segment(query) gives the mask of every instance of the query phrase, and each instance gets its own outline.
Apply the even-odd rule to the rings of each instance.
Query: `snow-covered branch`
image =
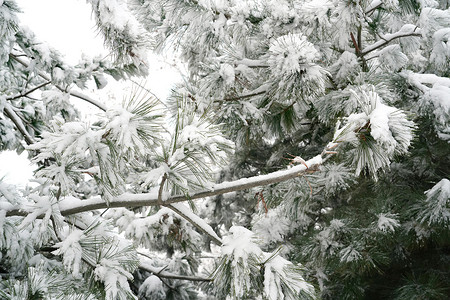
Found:
[[[40,89],[51,83],[51,81],[47,81],[35,87],[31,88],[31,89],[19,94],[19,95],[14,96],[6,98],[8,99],[6,100],[13,100],[24,97],[39,89]]]
[[[190,223],[198,229],[209,236],[211,240],[213,240],[216,244],[221,245],[222,241],[210,226],[204,220],[193,213],[182,203],[173,203],[166,206],[171,209]]]
[[[15,112],[12,107],[9,103],[5,102],[4,110],[3,110],[5,114],[15,125],[21,134],[24,138],[27,144],[29,145],[34,143],[34,139],[33,138],[28,132],[25,127],[25,126],[20,118]]]
[[[140,263],[139,268],[146,271],[150,272],[156,276],[161,278],[174,279],[183,280],[194,281],[207,282],[212,281],[212,279],[204,277],[194,276],[182,275],[176,274],[169,272],[163,270],[165,269],[161,268],[155,267],[146,262],[142,259],[140,259]]]
[[[243,99],[250,98],[264,94],[268,91],[266,90],[261,90],[263,91],[253,92],[255,93],[246,94],[239,96],[227,98],[221,100],[217,100],[216,102],[233,101],[237,101]]]
[[[266,68],[270,66],[267,62],[265,62],[262,60],[256,60],[245,58],[241,60],[235,62],[236,65],[244,65],[251,68]]]
[[[383,4],[381,1],[382,0],[376,0],[372,1],[366,9],[365,14],[367,15],[371,13],[378,8]]]
[[[282,182],[308,173],[309,172],[317,171],[323,160],[320,154],[315,157],[305,162],[308,168],[303,164],[295,166],[291,168],[263,175],[256,176],[248,178],[244,178],[229,182],[225,182],[214,185],[207,190],[197,192],[187,195],[173,195],[164,200],[164,205],[209,197],[271,184]],[[62,200],[59,205],[62,216],[67,216],[83,212],[99,209],[125,207],[155,206],[161,204],[158,200],[158,192],[151,192],[138,194],[125,193],[112,199],[108,204],[102,198],[98,197],[86,200],[77,200],[72,197],[68,200]],[[18,215],[25,215],[27,213],[18,209],[8,211],[7,216]]]
[[[371,52],[384,46],[388,44],[392,41],[399,38],[413,36],[421,36],[421,30],[417,26],[410,24],[406,24],[398,31],[392,34],[387,34],[381,37],[381,40],[380,40],[373,44],[365,48],[360,52],[362,57],[363,56],[364,56]]]
[[[164,202],[164,204],[169,204],[219,195],[223,194],[252,188],[281,182],[303,175],[312,170],[317,170],[318,166],[322,163],[322,156],[319,155],[306,162],[308,169],[303,165],[298,165],[286,170],[279,171],[264,175],[241,179],[230,182],[224,182],[213,186],[207,190],[193,193],[189,195],[179,195],[169,196]],[[130,207],[153,206],[158,205],[158,195],[155,193],[132,194],[126,193],[115,198],[109,203],[109,207]],[[100,198],[93,199],[75,202],[73,199],[69,202],[60,204],[61,214],[65,216],[96,209],[108,208],[107,202]]]
[[[439,85],[443,86],[450,87],[450,78],[438,76],[434,74],[425,74],[415,73],[408,71],[402,73],[402,75],[406,78],[407,78],[413,83],[417,85],[422,84],[426,84],[434,86],[435,85]]]
[[[80,92],[74,90],[70,88],[64,88],[58,85],[54,86],[63,92],[69,93],[70,95],[83,100],[94,105],[100,109],[106,112],[107,108],[103,103],[102,103]],[[10,52],[9,56],[16,61],[24,66],[28,68],[29,67],[29,63],[28,63],[17,55]],[[38,71],[38,75],[42,78],[47,81],[51,81],[51,79],[48,75],[41,71]]]

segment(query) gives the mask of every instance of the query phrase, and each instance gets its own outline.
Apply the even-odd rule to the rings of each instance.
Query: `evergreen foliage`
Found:
[[[19,5],[13,0],[0,0],[0,150],[26,151],[38,168],[34,174],[34,185],[21,190],[0,180],[0,299],[450,299],[450,58],[450,9],[448,0],[127,0],[88,0],[98,29],[112,54],[106,58],[83,57],[75,67],[64,62],[64,57],[18,23]],[[149,49],[157,52],[174,51],[186,62],[188,73],[167,99],[159,100],[144,89],[135,89],[121,107],[111,107],[81,93],[92,80],[100,89],[114,79],[130,80],[148,73],[146,54]],[[101,113],[88,123],[83,121],[71,97],[99,108]]]

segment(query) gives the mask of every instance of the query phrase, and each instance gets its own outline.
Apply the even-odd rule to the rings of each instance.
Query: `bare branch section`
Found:
[[[64,88],[58,85],[54,85],[56,88],[63,92],[69,93],[72,96],[83,100],[94,105],[103,111],[107,111],[107,107],[102,103],[88,96],[81,93],[70,88]],[[17,55],[10,53],[9,56],[16,61],[26,67],[29,67],[29,64],[24,60]],[[51,79],[48,75],[41,71],[38,71],[38,75],[42,78],[47,81],[51,81]]]

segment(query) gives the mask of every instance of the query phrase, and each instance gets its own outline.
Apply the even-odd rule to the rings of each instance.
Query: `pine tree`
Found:
[[[448,144],[450,140],[450,12],[448,1],[254,0],[89,0],[97,26],[112,54],[106,58],[84,58],[77,66],[67,65],[61,55],[18,24],[16,1],[2,0],[0,7],[0,148],[26,152],[39,169],[34,174],[35,187],[22,190],[0,181],[0,296],[6,299],[445,299],[449,298],[450,243],[450,153]],[[186,64],[189,72],[167,99],[160,100],[138,86],[120,108],[110,107],[81,93],[88,81],[94,81],[100,89],[112,78],[129,80],[147,74],[146,54],[149,48],[156,52],[175,51]],[[104,113],[89,123],[82,121],[70,97],[93,104]]]

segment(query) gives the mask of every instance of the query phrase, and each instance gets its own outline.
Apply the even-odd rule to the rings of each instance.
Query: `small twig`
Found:
[[[10,104],[6,102],[3,111],[6,116],[14,123],[16,127],[24,138],[26,143],[30,145],[34,143],[34,139],[28,132],[22,121],[18,115],[15,112]]]
[[[235,101],[243,99],[249,98],[260,95],[264,94],[268,91],[265,90],[254,93],[248,94],[247,94],[240,96],[235,97],[227,98],[220,100],[215,100],[215,102],[220,102]]]
[[[167,270],[168,265],[165,265],[165,266],[160,269],[162,270],[159,270],[159,272],[153,274],[158,275],[162,273],[160,272],[163,272],[166,268]]]
[[[51,83],[51,81],[47,81],[25,92],[18,95],[11,97],[5,99],[8,100],[14,100],[19,98],[24,97],[39,89],[40,89]]]
[[[110,208],[106,208],[100,215],[100,217],[104,217],[103,216],[109,209]]]
[[[263,195],[263,191],[258,191],[260,192],[255,193],[255,198],[256,196],[258,200],[257,203],[257,207],[259,206],[259,202],[261,201],[263,205],[265,211],[265,215],[267,216],[268,210],[268,208],[265,200]]]
[[[382,3],[379,3],[379,4],[375,6],[372,8],[371,8],[365,12],[365,15],[369,15],[370,14],[382,5]]]
[[[410,32],[403,32],[399,31],[393,34],[390,34],[388,38],[384,37],[383,37],[378,41],[362,50],[361,51],[361,56],[364,56],[371,52],[380,48],[386,45],[392,41],[399,38],[413,36],[421,36],[421,32],[416,32],[416,30],[420,30],[417,26]]]
[[[356,52],[357,55],[359,56],[361,52],[359,48],[358,44],[352,32],[350,32],[351,39],[355,48]]]
[[[210,278],[201,277],[184,275],[173,274],[169,272],[167,272],[163,270],[157,270],[157,268],[146,264],[141,263],[139,267],[141,269],[151,273],[160,278],[175,279],[182,280],[197,281],[201,281],[208,282],[213,280]],[[143,254],[139,253],[137,253],[141,255]]]
[[[306,168],[307,169],[309,168],[305,161],[299,156],[296,156],[289,153],[286,153],[290,156],[294,158],[290,159],[288,158],[284,158],[287,159],[291,161],[290,164],[291,165],[295,163],[299,163],[303,164]]]

